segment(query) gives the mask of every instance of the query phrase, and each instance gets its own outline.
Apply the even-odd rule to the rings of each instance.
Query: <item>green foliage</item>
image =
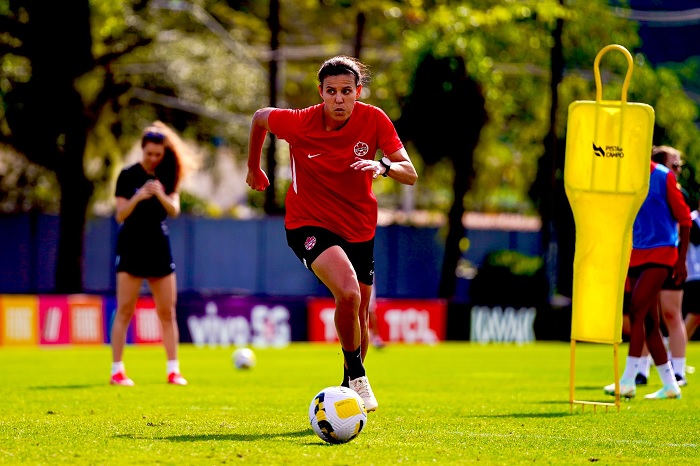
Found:
[[[528,345],[491,344],[487,345],[451,342],[432,346],[395,344],[380,352],[371,348],[367,361],[368,374],[380,405],[356,440],[336,447],[321,441],[309,427],[308,410],[312,397],[320,390],[340,381],[343,360],[337,345],[294,344],[284,349],[256,349],[257,366],[249,371],[235,371],[230,358],[233,348],[199,348],[183,344],[180,349],[181,368],[190,383],[186,388],[165,384],[165,362],[162,346],[128,346],[124,357],[129,376],[137,383],[135,387],[109,386],[109,346],[64,347],[53,350],[2,347],[0,355],[0,378],[0,462],[8,464],[184,464],[192,465],[233,464],[562,464],[648,464],[685,465],[700,462],[695,434],[700,401],[693,375],[680,400],[650,401],[639,398],[661,387],[654,373],[647,388],[640,388],[636,399],[622,403],[622,410],[575,406],[571,411],[568,401],[570,344],[540,342]],[[575,396],[579,400],[612,402],[603,394],[602,387],[613,380],[611,345],[577,345]],[[689,360],[700,357],[700,345],[691,342],[687,352]],[[620,363],[624,365],[625,345],[620,348]]]
[[[364,18],[364,32],[360,58],[371,66],[372,80],[362,96],[364,101],[382,107],[393,120],[399,120],[413,84],[412,77],[421,59],[428,51],[437,58],[452,56],[464,59],[468,75],[481,85],[489,118],[473,159],[476,175],[464,202],[467,209],[483,211],[535,212],[527,193],[536,175],[538,158],[544,153],[543,140],[549,129],[549,78],[551,33],[558,18],[564,19],[563,48],[566,70],[559,88],[559,106],[556,117],[558,138],[565,138],[569,103],[594,98],[593,61],[600,48],[615,42],[634,52],[640,44],[636,23],[615,15],[606,0],[560,2],[556,1],[448,0],[281,0],[282,44],[288,53],[280,63],[280,106],[302,107],[318,103],[316,72],[321,60],[338,53],[352,54],[359,18]],[[85,172],[96,185],[93,203],[104,206],[111,202],[114,179],[144,125],[158,118],[168,122],[203,148],[205,170],[213,170],[213,147],[224,142],[238,159],[245,158],[250,117],[255,109],[268,104],[268,2],[203,0],[187,1],[90,0],[93,53],[97,65],[76,83],[86,105],[86,114],[93,120],[85,155]],[[693,122],[698,120],[698,105],[687,97],[682,87],[697,89],[700,59],[653,69],[640,54],[635,54],[635,68],[628,99],[648,103],[656,110],[655,143],[679,147],[689,165],[700,165],[700,138]],[[420,167],[420,181],[414,189],[418,208],[445,210],[451,203],[449,187],[453,174],[446,164],[423,164],[417,147],[408,144],[415,164]],[[31,78],[31,63],[20,54],[0,54],[0,99]],[[620,54],[608,53],[602,63],[605,98],[618,98],[627,63]],[[398,207],[401,187],[376,185],[381,206]],[[0,15],[22,22],[30,21],[20,3],[0,2]],[[0,138],[11,137],[3,103],[0,107]],[[17,46],[19,39],[10,33],[2,33],[0,43]],[[286,168],[285,152],[279,152],[280,168]]]
[[[183,190],[180,194],[181,213],[186,214],[203,215],[208,213],[213,214],[212,212],[207,212],[207,205],[206,201],[187,191]],[[210,216],[216,216],[215,214]]]
[[[88,174],[98,183],[94,201],[109,205],[113,200],[113,185],[118,173],[144,126],[157,119],[161,119],[181,132],[184,138],[202,146],[202,170],[213,166],[214,147],[224,141],[241,158],[244,154],[247,143],[249,120],[254,110],[265,104],[266,70],[257,60],[250,46],[240,39],[249,39],[248,35],[234,34],[225,37],[217,36],[215,27],[222,21],[235,31],[264,31],[263,22],[251,15],[243,15],[214,4],[212,14],[207,13],[195,4],[184,2],[191,10],[179,10],[177,2],[165,3],[173,9],[154,8],[134,12],[129,1],[119,2],[93,0],[93,32],[96,44],[94,48],[97,54],[107,54],[123,48],[139,39],[149,39],[153,41],[122,56],[109,67],[116,85],[130,90],[118,100],[118,104],[101,108],[86,149],[86,167],[96,167]],[[81,89],[88,102],[93,101],[105,87],[106,77],[102,67],[82,79]],[[193,211],[207,215],[216,211],[216,206],[200,206],[201,198],[193,207]],[[235,29],[241,23],[245,28]]]
[[[15,153],[9,148],[0,148],[0,213],[21,213],[35,210],[48,213],[57,213],[59,209],[59,200],[55,195],[57,183],[54,173],[36,164],[31,163],[21,154]]]
[[[546,67],[549,60],[549,30],[557,16],[571,16],[555,2],[538,2],[532,6],[512,3],[471,2],[469,6],[448,3],[435,7],[420,26],[407,32],[404,54],[408,63],[419,58],[427,48],[439,56],[453,54],[464,57],[469,75],[478,81],[486,98],[488,123],[481,133],[481,139],[475,155],[476,180],[466,200],[466,207],[474,210],[531,212],[532,208],[525,194],[535,175],[537,158],[542,154],[542,141],[547,130],[548,103],[547,94]],[[470,107],[463,112],[474,112]]]
[[[485,264],[492,267],[503,267],[508,269],[513,275],[524,276],[531,276],[539,272],[543,266],[543,259],[539,256],[529,256],[514,250],[502,250],[490,253],[485,260]]]
[[[549,93],[551,32],[558,17],[564,19],[563,44],[566,72],[559,89],[559,106],[556,119],[559,138],[564,138],[569,104],[575,100],[593,100],[596,94],[592,71],[595,56],[607,44],[618,43],[633,51],[640,45],[636,23],[615,15],[605,0],[567,2],[564,8],[556,1],[530,2],[440,2],[426,6],[420,23],[404,32],[403,65],[414,70],[425,49],[440,55],[458,55],[464,57],[469,74],[479,82],[484,90],[489,118],[475,155],[476,180],[465,200],[466,207],[473,210],[531,212],[533,207],[526,194],[536,175],[538,158],[544,153],[543,140],[549,129],[549,108],[551,101]],[[638,54],[628,99],[647,103],[655,107],[657,122],[654,142],[674,145],[686,153],[690,163],[697,164],[698,132],[692,121],[697,120],[697,104],[686,96],[675,73],[663,68],[652,70]],[[604,77],[604,98],[619,99],[621,80],[627,69],[627,62],[621,54],[608,52],[601,63]],[[699,67],[683,67],[687,81]]]

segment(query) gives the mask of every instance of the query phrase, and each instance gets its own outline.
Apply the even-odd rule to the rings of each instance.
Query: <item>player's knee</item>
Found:
[[[358,313],[361,299],[360,293],[358,288],[354,287],[343,287],[336,293],[335,297],[336,305],[338,309],[348,310],[352,310]]]
[[[159,319],[163,322],[167,323],[175,320],[175,310],[174,306],[157,306],[156,309]]]
[[[116,313],[114,319],[124,322],[129,322],[132,318],[135,312],[136,301],[132,303],[121,303],[117,306]]]

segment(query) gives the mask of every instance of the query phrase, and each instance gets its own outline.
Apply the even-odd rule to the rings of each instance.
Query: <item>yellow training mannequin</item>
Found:
[[[632,228],[636,215],[648,193],[654,116],[654,109],[645,103],[627,103],[627,91],[633,68],[632,56],[623,46],[613,44],[605,47],[596,56],[594,70],[597,90],[596,101],[575,101],[569,106],[564,177],[565,190],[573,211],[576,228],[576,236],[573,279],[571,340],[604,343],[620,343],[622,338],[622,311],[625,281],[632,247]],[[628,68],[622,89],[622,101],[603,101],[599,66],[600,58],[610,50],[618,50],[627,57]]]

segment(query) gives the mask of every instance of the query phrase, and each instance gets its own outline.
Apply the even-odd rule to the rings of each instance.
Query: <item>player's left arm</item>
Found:
[[[687,278],[687,268],[686,261],[690,232],[690,226],[680,226],[679,231],[679,235],[678,258],[675,266],[674,267],[673,277],[675,280],[676,284],[683,284]]]
[[[403,146],[402,148],[390,154],[386,154],[385,157],[391,161],[390,169],[386,172],[387,176],[403,184],[410,185],[414,185],[417,180],[417,174],[415,169],[405,148]]]
[[[166,194],[163,186],[158,180],[154,181],[154,195],[159,201],[166,211],[167,215],[171,217],[175,217],[179,216],[181,209],[179,195],[177,192]]]
[[[351,165],[355,170],[372,171],[372,175],[375,179],[380,175],[392,178],[400,183],[408,185],[414,185],[417,180],[417,174],[415,169],[405,148],[401,142],[394,126],[390,119],[382,110],[377,108],[375,109],[376,123],[376,129],[378,137],[378,146],[384,154],[383,160],[374,160],[357,157]]]
[[[674,217],[677,221],[679,226],[679,234],[678,257],[673,273],[673,277],[678,285],[683,283],[687,277],[686,257],[689,241],[690,233],[690,229],[692,222],[690,211],[676,182],[675,176],[670,172],[667,176],[667,181],[666,186],[668,203]]]

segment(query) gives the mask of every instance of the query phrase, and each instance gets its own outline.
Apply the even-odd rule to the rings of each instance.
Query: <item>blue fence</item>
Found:
[[[177,265],[177,279],[179,292],[231,293],[249,295],[290,296],[327,296],[328,292],[311,273],[306,270],[287,246],[282,217],[273,217],[251,220],[217,219],[182,216],[168,221],[174,258]],[[378,294],[383,297],[400,298],[436,298],[444,249],[443,232],[437,228],[426,228],[392,225],[378,228],[375,243],[375,268]],[[40,214],[0,215],[0,293],[50,293],[54,290],[56,257],[58,238],[58,217]],[[114,255],[118,226],[112,217],[91,219],[86,226],[84,264],[84,292],[113,295],[115,288]],[[470,246],[463,257],[478,267],[488,252],[501,249],[512,249],[531,255],[540,255],[539,232],[529,232],[493,230],[468,230]],[[468,301],[469,279],[458,279],[458,301]]]

